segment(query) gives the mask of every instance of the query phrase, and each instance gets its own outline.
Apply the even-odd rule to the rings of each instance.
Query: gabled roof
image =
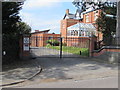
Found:
[[[94,8],[92,7],[90,8],[89,8],[85,11],[81,12],[78,8],[75,13],[76,14],[73,14],[69,13],[65,14],[63,19],[79,19],[83,19],[83,15],[88,13],[91,12],[98,10],[101,10],[99,8],[95,7]],[[81,13],[80,17],[81,15],[81,18],[79,17],[79,13]]]
[[[70,14],[67,15],[66,13],[63,19],[74,19],[75,18],[75,14],[68,13]]]

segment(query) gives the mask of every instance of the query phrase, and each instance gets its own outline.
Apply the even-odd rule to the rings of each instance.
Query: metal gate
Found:
[[[89,55],[90,40],[89,37],[48,37],[34,36],[36,37],[31,37],[30,40],[30,45],[31,53],[33,56],[40,57],[57,57],[61,58],[66,57],[88,57]]]

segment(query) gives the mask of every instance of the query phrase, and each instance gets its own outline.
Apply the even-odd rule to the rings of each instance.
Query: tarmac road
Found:
[[[70,88],[79,87],[79,88],[86,87],[103,87],[101,88],[108,87],[117,87],[118,81],[117,82],[118,72],[118,66],[116,65],[102,63],[94,61],[92,58],[57,58],[48,57],[40,58],[39,57],[39,52],[41,52],[40,49],[36,49],[35,51],[34,49],[36,55],[38,58],[34,59],[35,62],[42,67],[43,70],[41,74],[38,75],[31,80],[29,82],[29,80],[16,86],[11,86],[14,87],[37,87],[41,88],[44,87],[54,87],[52,88],[61,87],[72,87]]]
[[[73,80],[61,82],[59,82],[55,83],[57,82],[47,83],[37,84],[35,85],[31,85],[23,87],[21,88],[118,88],[118,78],[116,77],[111,77],[107,78],[101,78],[97,79],[83,80],[77,80],[79,81]]]

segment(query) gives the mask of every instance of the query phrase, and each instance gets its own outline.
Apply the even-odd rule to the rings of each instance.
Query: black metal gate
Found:
[[[90,41],[89,37],[46,37],[36,36],[38,37],[34,36],[36,37],[31,37],[30,40],[30,45],[31,53],[33,56],[40,57],[57,57],[61,58],[66,57],[88,57],[89,55]]]

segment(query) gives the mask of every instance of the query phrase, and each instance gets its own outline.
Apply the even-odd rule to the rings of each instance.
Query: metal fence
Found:
[[[40,37],[36,36],[38,37],[31,37],[30,39],[30,43],[32,54],[33,52],[36,56],[41,57],[61,57],[59,58],[64,57],[74,57],[87,56],[88,58],[89,54],[90,41],[89,37],[42,37],[38,36]]]

